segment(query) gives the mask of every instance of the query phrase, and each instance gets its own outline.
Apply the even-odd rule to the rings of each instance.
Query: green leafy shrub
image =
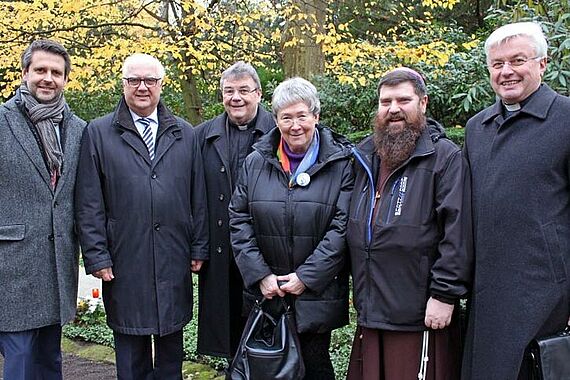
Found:
[[[356,88],[349,84],[341,84],[334,78],[327,76],[319,76],[312,79],[318,90],[321,103],[321,122],[332,129],[336,132],[350,137],[354,140],[358,140],[371,132],[370,123],[377,109],[377,103],[376,84],[370,82],[366,87]]]
[[[87,301],[80,301],[77,308],[76,316],[73,322],[64,326],[63,329],[63,335],[68,338],[73,339],[79,339],[87,342],[91,342],[111,347],[113,347],[113,335],[112,331],[107,325],[105,312],[102,304],[98,304],[91,310]]]

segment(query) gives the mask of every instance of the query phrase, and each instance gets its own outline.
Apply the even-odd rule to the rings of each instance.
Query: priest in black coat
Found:
[[[199,306],[198,351],[203,354],[225,357],[231,357],[235,353],[245,322],[242,316],[242,299],[243,281],[233,258],[228,221],[228,205],[237,180],[237,176],[245,158],[252,150],[252,145],[262,136],[275,127],[274,117],[260,105],[262,91],[259,77],[256,71],[250,64],[239,61],[224,71],[221,76],[220,85],[225,111],[218,116],[201,124],[196,127],[203,157],[207,192],[207,200],[210,216],[209,222],[210,244],[210,261],[201,269],[199,284]]]
[[[529,22],[505,25],[492,33],[485,45],[491,84],[498,98],[495,104],[476,115],[467,124],[465,153],[471,168],[472,180],[475,250],[475,278],[470,310],[462,380],[503,380],[530,379],[527,346],[533,338],[551,335],[565,328],[570,312],[570,168],[570,100],[541,82],[547,63],[547,44],[539,24]]]

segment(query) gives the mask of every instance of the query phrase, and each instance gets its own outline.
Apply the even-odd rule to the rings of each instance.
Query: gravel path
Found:
[[[113,364],[104,363],[92,361],[70,354],[63,353],[63,378],[66,380],[112,380],[116,379],[116,375],[115,368]],[[0,354],[0,380],[3,380],[3,359]]]

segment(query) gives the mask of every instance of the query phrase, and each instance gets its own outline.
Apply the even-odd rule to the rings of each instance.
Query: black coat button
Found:
[[[220,168],[220,172],[224,173],[226,170],[224,166],[223,166]]]
[[[160,229],[160,225],[159,223],[155,223],[154,225],[154,229],[157,231],[161,230]]]
[[[224,194],[220,194],[219,196],[219,200],[222,201],[226,198],[225,197]]]

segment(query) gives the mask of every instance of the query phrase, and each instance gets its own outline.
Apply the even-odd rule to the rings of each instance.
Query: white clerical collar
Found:
[[[513,112],[517,111],[521,109],[521,107],[520,103],[516,103],[510,104],[503,103],[507,111],[512,112]]]
[[[154,123],[158,125],[158,119],[157,110],[155,107],[155,110],[148,116],[145,117],[149,119],[150,119],[154,121]],[[130,111],[132,118],[135,123],[138,119],[142,118],[144,117],[140,116],[130,109],[128,110]]]

